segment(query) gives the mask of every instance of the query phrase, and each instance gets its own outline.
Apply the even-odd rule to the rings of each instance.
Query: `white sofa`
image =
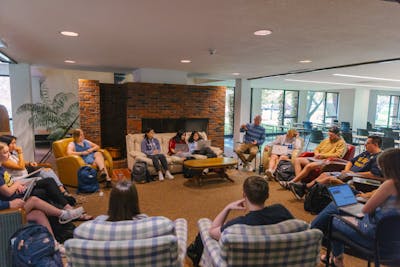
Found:
[[[128,164],[128,168],[131,170],[135,162],[138,161],[146,162],[149,170],[152,175],[157,174],[153,166],[152,160],[148,158],[145,154],[141,152],[141,144],[144,137],[143,133],[138,134],[130,134],[126,135],[127,160]],[[179,157],[167,155],[168,152],[169,140],[177,134],[175,133],[157,133],[153,136],[158,139],[160,143],[162,153],[165,154],[170,168],[171,173],[177,173],[182,172],[182,168],[184,159]],[[216,153],[218,157],[222,156],[223,152],[220,148],[214,147],[210,148]],[[194,155],[192,156],[198,159],[206,158],[206,156],[200,155]],[[203,139],[207,140],[207,136],[205,132],[200,132],[200,134],[203,138]],[[186,135],[187,140],[189,138],[191,133],[189,131]]]

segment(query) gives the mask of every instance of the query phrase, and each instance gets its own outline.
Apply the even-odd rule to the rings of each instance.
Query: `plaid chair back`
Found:
[[[322,237],[322,233],[318,230],[314,229],[292,233],[269,235],[254,235],[246,236],[234,234],[223,235],[221,239],[221,246],[222,244],[221,255],[222,259],[224,259],[228,266],[291,266],[295,267],[316,266],[319,261],[319,254]]]

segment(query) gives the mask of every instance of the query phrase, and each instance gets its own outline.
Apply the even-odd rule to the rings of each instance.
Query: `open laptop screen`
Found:
[[[332,186],[328,187],[329,192],[335,203],[338,207],[340,207],[357,203],[357,200],[353,192],[348,184],[341,184],[343,185]]]

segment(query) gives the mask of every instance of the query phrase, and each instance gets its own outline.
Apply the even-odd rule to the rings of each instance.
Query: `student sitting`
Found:
[[[347,177],[351,177],[351,173],[356,173],[367,178],[374,178],[382,176],[381,172],[378,167],[377,162],[377,158],[381,152],[380,147],[382,143],[381,137],[377,136],[369,136],[365,144],[365,148],[366,150],[349,161],[342,172],[324,172],[318,177],[314,180],[306,184],[304,183],[289,183],[290,189],[297,199],[301,199],[305,194],[308,189],[312,187],[315,183],[326,184],[341,184],[345,182]]]
[[[276,204],[269,206],[265,206],[265,202],[269,196],[269,187],[267,181],[261,177],[257,176],[250,176],[243,182],[243,198],[228,204],[215,218],[212,223],[210,230],[210,236],[215,239],[219,240],[223,231],[228,227],[235,224],[256,225],[264,225],[275,224],[295,217],[281,204]],[[187,248],[187,254],[191,259],[194,265],[197,267],[204,249],[200,234],[198,234],[194,242]],[[237,210],[248,211],[248,213],[226,222],[225,222],[231,210]]]
[[[217,156],[212,149],[208,146],[206,146],[199,148],[199,142],[200,140],[204,140],[197,131],[193,131],[190,136],[188,141],[189,143],[189,150],[191,154],[198,154],[207,156],[207,158],[213,158],[217,157]]]
[[[267,154],[268,153],[272,150],[274,145],[288,146],[291,150],[301,149],[302,143],[300,139],[298,137],[298,132],[294,129],[289,129],[285,135],[281,135],[277,136],[275,140],[267,145],[265,146],[264,150]],[[291,154],[283,155],[278,155],[271,152],[271,154],[269,158],[269,165],[265,172],[267,176],[270,180],[273,179],[273,175],[280,160],[288,160],[291,158]]]
[[[292,180],[288,182],[284,181],[280,181],[281,186],[288,189],[289,187],[289,183],[299,182],[303,179],[307,177],[311,171],[320,167],[326,163],[321,159],[334,158],[341,158],[345,155],[346,151],[346,145],[345,141],[341,138],[340,133],[340,129],[335,126],[330,128],[328,133],[329,137],[325,139],[315,148],[314,153],[314,159],[309,159],[305,157],[299,157],[295,159],[294,163],[294,167],[296,176]]]
[[[183,131],[185,130],[179,130],[176,135],[169,140],[169,149],[168,154],[183,158],[189,157],[190,155],[188,146],[186,142],[186,132]],[[178,145],[183,145],[183,150],[178,149],[177,146]]]

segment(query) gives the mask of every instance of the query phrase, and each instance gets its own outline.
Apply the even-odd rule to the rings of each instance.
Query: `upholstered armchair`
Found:
[[[300,220],[288,220],[277,224],[261,226],[235,225],[231,226],[224,230],[219,241],[214,240],[208,233],[212,222],[208,219],[199,219],[198,224],[202,240],[204,245],[204,249],[201,261],[201,266],[212,266],[216,267],[235,266],[293,266],[314,267],[318,265],[321,242],[323,235],[321,231],[316,229],[309,229],[309,224]]]
[[[18,208],[20,209],[9,209],[1,210],[0,213],[0,266],[11,266],[11,260],[8,249],[9,247],[9,240],[12,235],[26,223],[26,218],[24,209]]]
[[[74,238],[67,240],[64,244],[66,250],[67,260],[71,267],[110,266],[128,267],[133,266],[160,266],[183,267],[186,254],[187,232],[187,221],[184,219],[177,219],[174,222],[164,217],[159,216],[155,217],[149,217],[139,220],[111,222],[105,220],[98,217],[93,221],[86,222],[77,227],[74,232]]]
[[[269,162],[272,150],[267,144],[264,148],[263,155],[262,157],[264,170],[268,170],[269,166]],[[301,146],[300,149],[294,149],[292,153],[291,158],[292,164],[294,161],[294,159],[298,157],[303,150],[304,144],[304,139],[300,137],[297,137],[297,139],[301,142]]]
[[[59,178],[63,184],[75,187],[78,185],[77,174],[80,167],[87,165],[80,156],[72,155],[67,155],[67,147],[69,143],[73,141],[73,138],[66,138],[53,142],[52,146],[54,155],[56,159],[56,164]],[[104,158],[107,169],[110,176],[112,175],[113,165],[112,158],[108,151],[104,149],[98,150],[103,153]]]

